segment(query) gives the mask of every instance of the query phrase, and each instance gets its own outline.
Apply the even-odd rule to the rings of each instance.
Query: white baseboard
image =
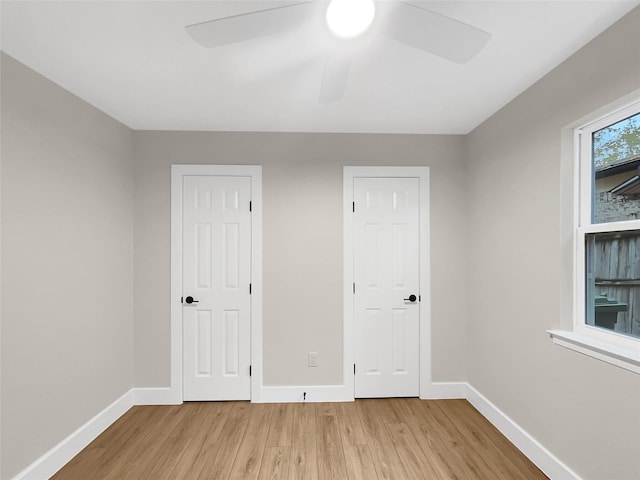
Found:
[[[133,390],[130,390],[78,429],[16,476],[12,480],[40,480],[49,478],[53,475],[105,430],[133,406]]]
[[[564,464],[533,437],[485,397],[471,385],[465,383],[467,391],[466,399],[506,437],[526,456],[552,480],[581,480],[581,477]]]
[[[462,399],[466,399],[469,385],[465,382],[433,382],[425,388],[426,393],[421,394],[419,398],[426,400]]]
[[[353,392],[348,392],[344,385],[334,385],[330,386],[264,386],[261,388],[258,396],[254,396],[253,401],[257,403],[277,403],[312,402],[343,402],[354,401]],[[306,391],[306,399],[304,394]]]
[[[136,388],[132,389],[133,395],[134,405],[164,405],[181,404],[182,400],[176,402],[175,395],[168,386],[167,388]]]

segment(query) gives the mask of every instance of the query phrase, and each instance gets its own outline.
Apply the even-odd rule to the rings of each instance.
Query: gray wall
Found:
[[[572,322],[563,306],[570,297],[566,284],[570,235],[571,206],[560,202],[570,196],[571,178],[561,174],[561,129],[640,87],[640,9],[636,9],[511,103],[468,136],[469,222],[473,235],[469,240],[470,322],[469,382],[535,438],[586,480],[627,480],[640,477],[640,376],[554,345],[544,332]]]
[[[431,169],[432,315],[434,379],[454,381],[466,379],[466,307],[463,299],[466,295],[467,192],[463,158],[464,136],[320,134],[135,132],[135,137],[135,364],[135,386],[169,386],[170,266],[169,262],[170,168],[171,163],[258,164],[263,165],[263,223],[264,301],[263,316],[264,384],[269,385],[329,385],[342,383],[342,277],[342,166],[347,165],[428,165]],[[318,368],[306,367],[308,351],[317,351],[321,360]]]
[[[132,134],[130,130],[2,53],[2,111],[2,292],[2,346],[1,479],[10,478],[41,456],[131,388],[133,367],[132,271],[133,267],[133,207]]]

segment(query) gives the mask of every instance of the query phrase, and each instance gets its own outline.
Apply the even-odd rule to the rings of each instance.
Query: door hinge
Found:
[[[252,367],[250,364],[249,369],[249,375],[251,378],[252,374]]]
[[[249,293],[251,296],[252,292],[252,285],[250,282],[249,287]]]
[[[355,214],[355,202],[352,202],[352,210]]]
[[[184,297],[181,297],[181,301],[180,299],[181,303],[184,303]]]
[[[252,212],[252,201],[250,201],[249,204],[249,211]]]
[[[354,376],[356,373],[356,364],[354,364],[353,366]]]
[[[354,281],[353,286],[353,294],[357,293],[356,292],[356,285]]]

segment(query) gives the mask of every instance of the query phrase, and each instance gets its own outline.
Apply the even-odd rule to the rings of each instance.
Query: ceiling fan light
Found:
[[[373,0],[332,0],[327,8],[326,19],[328,27],[336,36],[344,38],[352,38],[362,34],[367,30],[373,21],[375,14],[375,6]]]

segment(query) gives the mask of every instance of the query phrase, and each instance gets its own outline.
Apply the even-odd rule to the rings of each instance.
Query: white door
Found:
[[[393,397],[418,396],[420,387],[419,365],[420,361],[419,264],[419,178],[354,178],[354,278],[355,397]]]
[[[183,335],[183,400],[250,400],[250,365],[251,305],[250,301],[251,275],[251,177],[196,175],[183,177],[183,287],[182,291]]]

